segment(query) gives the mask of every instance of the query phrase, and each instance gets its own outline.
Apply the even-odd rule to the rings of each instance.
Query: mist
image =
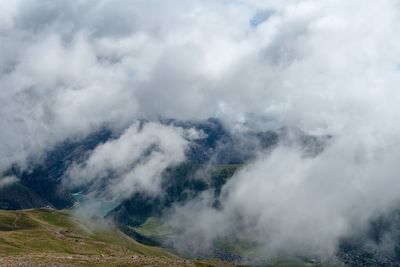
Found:
[[[399,187],[400,126],[397,122],[400,112],[400,44],[400,9],[398,0],[367,1],[355,0],[220,1],[162,1],[90,0],[74,1],[21,0],[0,2],[0,174],[15,164],[26,168],[42,160],[45,153],[66,139],[78,139],[104,126],[122,132],[120,136],[97,147],[84,162],[73,165],[62,183],[72,188],[90,184],[93,190],[102,189],[101,197],[124,200],[139,190],[161,195],[160,176],[166,168],[184,161],[188,142],[193,138],[201,138],[201,134],[172,125],[167,126],[156,122],[161,118],[197,120],[213,117],[221,119],[228,130],[237,134],[251,130],[265,130],[286,126],[295,126],[309,134],[333,136],[319,155],[305,155],[297,144],[281,144],[271,152],[257,151],[256,158],[243,167],[224,185],[220,198],[221,208],[213,208],[210,191],[187,203],[173,207],[164,216],[164,222],[183,233],[171,241],[178,245],[183,239],[189,247],[207,247],[217,239],[233,237],[253,242],[264,257],[282,254],[315,254],[325,258],[333,255],[341,238],[366,227],[373,217],[392,209],[400,202]],[[0,179],[0,187],[17,180],[6,175]],[[142,127],[140,120],[156,121]]]
[[[161,174],[167,167],[175,165],[183,161],[185,157],[184,152],[187,147],[189,138],[196,138],[196,132],[176,127],[170,127],[155,123],[149,123],[142,126],[138,123],[135,123],[126,130],[119,138],[100,145],[92,152],[87,160],[80,166],[76,164],[70,167],[64,181],[67,187],[78,188],[84,186],[89,188],[88,192],[98,191],[103,197],[118,200],[126,199],[135,192],[146,192],[152,194],[158,194],[161,190]]]

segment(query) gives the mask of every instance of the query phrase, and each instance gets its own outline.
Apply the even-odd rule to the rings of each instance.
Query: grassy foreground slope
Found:
[[[222,262],[204,261],[190,261],[181,259],[161,248],[143,245],[133,240],[115,228],[101,221],[86,221],[78,220],[71,215],[70,211],[59,211],[44,209],[33,209],[35,210],[7,211],[0,210],[0,266],[230,266]]]

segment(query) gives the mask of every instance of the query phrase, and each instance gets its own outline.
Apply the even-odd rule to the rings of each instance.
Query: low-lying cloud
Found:
[[[196,137],[193,131],[187,130],[180,128],[162,125],[158,123],[147,123],[143,125],[136,123],[131,126],[117,139],[108,142],[100,145],[90,154],[87,160],[82,163],[72,165],[68,171],[67,177],[64,181],[67,186],[88,188],[89,192],[96,191],[101,195],[116,200],[122,200],[127,198],[135,192],[145,192],[151,194],[158,194],[161,190],[160,186],[161,184],[162,172],[168,167],[176,165],[185,159],[185,150],[187,149],[188,141],[185,137]]]
[[[365,157],[364,151],[357,157],[360,148],[356,141],[349,143],[343,140],[328,147],[316,157],[305,157],[297,147],[279,147],[269,155],[261,155],[253,162],[244,167],[235,174],[223,188],[220,199],[221,207],[215,208],[211,192],[206,192],[200,197],[182,206],[178,205],[164,215],[163,222],[180,234],[171,239],[177,248],[185,252],[197,250],[204,251],[213,245],[215,241],[236,238],[242,242],[253,242],[259,257],[272,257],[278,255],[299,255],[329,257],[335,254],[341,239],[366,230],[369,220],[396,207],[400,201],[396,193],[400,190],[397,180],[398,168],[396,164],[399,151],[381,153],[373,158]]]
[[[5,176],[0,179],[0,188],[1,188],[11,185],[19,180],[14,176]]]
[[[136,190],[157,191],[162,170],[183,160],[187,136],[180,128],[151,124],[140,129],[137,119],[156,119],[160,117],[187,119],[218,117],[232,130],[269,125],[288,126],[295,125],[309,133],[334,135],[331,143],[316,157],[304,157],[296,147],[279,147],[271,154],[263,154],[235,175],[223,189],[221,210],[211,209],[205,194],[202,199],[175,209],[178,225],[190,239],[192,235],[211,242],[215,237],[238,233],[258,243],[263,250],[273,254],[278,252],[332,254],[339,238],[355,229],[362,227],[378,212],[392,208],[398,201],[398,160],[400,153],[399,99],[400,69],[400,8],[397,0],[367,1],[326,0],[244,1],[160,1],[92,0],[74,1],[20,0],[0,2],[0,172],[15,164],[28,167],[56,144],[68,138],[79,138],[104,125],[126,130],[122,136],[98,147],[83,165],[75,165],[70,171],[70,181],[74,186],[86,181],[104,187],[113,195],[126,197]],[[106,179],[109,174],[119,179]]]

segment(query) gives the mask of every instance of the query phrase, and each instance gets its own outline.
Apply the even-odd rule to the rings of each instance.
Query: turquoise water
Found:
[[[92,216],[96,216],[103,217],[109,212],[115,208],[119,205],[119,202],[106,200],[92,197],[83,194],[79,192],[80,193],[76,193],[72,194],[74,199],[78,203],[73,209],[79,212],[80,211],[89,213]]]

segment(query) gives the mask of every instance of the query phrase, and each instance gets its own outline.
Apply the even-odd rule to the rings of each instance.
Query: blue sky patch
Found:
[[[253,28],[257,28],[258,26],[266,21],[273,15],[274,11],[272,10],[261,10],[263,11],[258,11],[249,21],[250,26]]]

